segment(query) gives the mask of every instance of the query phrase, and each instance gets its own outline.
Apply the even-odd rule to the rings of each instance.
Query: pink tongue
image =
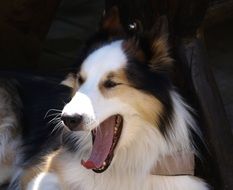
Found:
[[[101,167],[106,159],[110,151],[112,145],[114,133],[115,120],[115,116],[112,116],[102,123],[99,128],[97,128],[94,142],[92,150],[90,157],[87,161],[82,160],[81,164],[88,169],[96,169]]]

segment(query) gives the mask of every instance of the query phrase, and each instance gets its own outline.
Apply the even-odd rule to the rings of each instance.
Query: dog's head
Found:
[[[171,113],[171,101],[169,92],[172,88],[167,74],[173,60],[169,57],[167,41],[167,34],[164,30],[164,26],[163,19],[159,19],[152,36],[150,33],[141,34],[139,21],[129,27],[136,32],[126,32],[121,25],[117,9],[113,9],[103,18],[102,26],[93,43],[89,44],[89,48],[78,72],[71,76],[64,82],[74,89],[72,100],[64,107],[62,114],[62,119],[66,127],[75,132],[83,131],[92,132],[93,146],[89,159],[82,163],[87,169],[93,169],[98,172],[104,171],[110,164],[116,147],[119,149],[130,144],[133,138],[137,138],[136,133],[140,134],[143,129],[143,125],[147,123],[152,126],[159,128],[164,135],[166,132],[165,122],[169,122],[167,119]]]

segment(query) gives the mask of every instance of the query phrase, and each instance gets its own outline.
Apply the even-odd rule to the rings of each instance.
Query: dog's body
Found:
[[[13,82],[8,79],[0,79],[0,186],[5,183],[9,182],[13,174],[15,165],[17,148],[20,146],[20,120],[19,115],[21,107],[21,102],[16,88]]]
[[[177,152],[190,153],[195,153],[191,138],[191,130],[197,131],[188,107],[177,93],[168,76],[167,70],[172,62],[168,52],[166,37],[160,34],[152,41],[150,47],[132,38],[125,37],[116,39],[113,36],[122,31],[115,13],[103,22],[104,33],[110,33],[109,38],[102,43],[95,43],[87,53],[77,74],[68,84],[74,89],[73,99],[63,108],[62,118],[65,129],[62,147],[47,158],[46,162],[30,168],[23,172],[21,178],[21,189],[32,190],[144,190],[208,190],[207,185],[201,180],[195,177],[186,175],[178,176],[170,176],[152,175],[152,170],[167,155],[174,156]]]

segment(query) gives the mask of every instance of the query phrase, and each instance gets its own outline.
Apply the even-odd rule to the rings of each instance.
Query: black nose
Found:
[[[71,130],[78,130],[80,126],[80,125],[82,122],[83,118],[82,116],[77,114],[73,115],[71,115],[63,114],[61,117],[61,119],[67,127]]]

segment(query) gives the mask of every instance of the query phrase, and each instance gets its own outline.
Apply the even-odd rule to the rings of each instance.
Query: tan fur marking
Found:
[[[153,56],[150,62],[152,70],[156,71],[161,69],[162,68],[170,67],[172,64],[173,60],[170,56],[169,53],[169,49],[167,41],[167,37],[165,36],[163,36],[158,39],[154,40],[154,41],[152,45]]]
[[[104,96],[107,96],[108,90],[109,89],[106,89],[103,85],[103,83],[107,80],[111,80],[117,83],[125,84],[126,85],[131,85],[129,84],[124,72],[124,69],[121,69],[117,70],[118,71],[108,73],[107,75],[103,77],[103,78],[101,83],[100,81],[99,88],[101,92]]]
[[[160,115],[161,115],[163,111],[163,107],[161,102],[157,99],[148,94],[142,92],[132,87],[130,83],[127,79],[126,75],[123,69],[121,69],[113,73],[110,73],[111,78],[114,82],[121,83],[121,85],[119,85],[114,88],[110,89],[105,89],[102,84],[101,86],[100,84],[100,90],[103,95],[107,98],[111,98],[116,97],[120,99],[122,101],[130,105],[135,109],[136,109],[140,116],[145,120],[150,123],[154,125],[159,123]]]
[[[32,181],[35,177],[39,175],[40,173],[45,172],[55,171],[56,169],[57,168],[52,168],[55,166],[54,159],[58,153],[60,151],[56,151],[46,157],[44,162],[41,163],[37,165],[27,169],[25,169],[23,174],[21,178],[21,186],[22,190],[25,190],[30,181]]]
[[[26,190],[27,186],[32,179],[33,181],[33,177],[34,178],[42,172],[43,172],[44,168],[44,166],[42,165],[37,165],[39,166],[35,166],[31,168],[25,170],[24,173],[21,178],[21,186],[22,190]]]
[[[76,84],[76,80],[77,82],[76,77],[73,73],[69,73],[66,77],[66,79],[61,82],[62,85],[67,86],[71,88],[75,88]]]
[[[72,73],[69,73],[66,78],[66,79],[61,82],[62,85],[70,87],[72,90],[71,96],[74,96],[78,89],[79,89],[80,85],[78,79],[79,78],[81,74],[78,74],[76,75]]]
[[[162,112],[162,105],[158,100],[151,96],[141,92],[131,87],[125,85],[121,85],[123,86],[115,90],[114,95],[118,97],[123,101],[126,102],[136,109],[142,118],[153,125],[158,124],[159,122],[159,117]],[[131,90],[128,89],[131,88]]]

